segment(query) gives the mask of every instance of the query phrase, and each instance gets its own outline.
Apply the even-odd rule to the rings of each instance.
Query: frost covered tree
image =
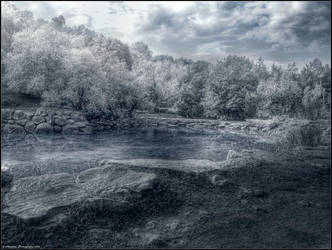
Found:
[[[186,117],[202,117],[204,114],[204,107],[202,102],[204,97],[205,90],[209,75],[209,63],[203,61],[199,61],[190,65],[187,73],[180,81],[178,97],[176,105],[179,114]]]
[[[217,62],[213,67],[208,81],[209,81],[204,102],[205,112],[207,117],[230,119],[245,119],[245,100],[246,92],[250,92],[255,91],[258,83],[258,78],[254,71],[254,65],[250,60],[244,57],[233,56],[229,56]]]
[[[301,111],[301,89],[298,83],[298,70],[294,64],[290,64],[287,69],[284,70],[280,67],[272,65],[271,69],[271,73],[268,79],[260,81],[259,85],[257,89],[257,93],[260,98],[259,111],[259,116],[263,117],[267,117],[275,115],[281,115],[285,114],[293,116]]]
[[[275,65],[268,69],[261,57],[255,63],[245,57],[232,55],[221,59],[215,64],[183,58],[176,59],[168,55],[154,55],[146,44],[137,42],[129,46],[119,40],[107,37],[84,26],[68,26],[63,16],[52,17],[50,21],[34,18],[30,11],[18,11],[12,3],[4,1],[1,6],[1,89],[8,97],[10,92],[16,97],[35,98],[44,105],[60,107],[68,106],[82,111],[92,119],[100,117],[117,118],[132,114],[135,109],[144,109],[153,112],[157,110],[174,109],[184,117],[201,117],[231,119],[241,119],[257,117],[270,117],[276,115],[285,115],[315,119],[330,117],[331,70],[329,65],[324,66],[318,58],[309,63],[299,72],[294,63],[285,68]]]
[[[303,90],[303,99],[302,101],[304,109],[304,113],[307,118],[312,119],[316,119],[320,117],[326,118],[330,117],[330,112],[331,84],[331,70],[329,65],[324,66],[318,58],[307,64],[302,70],[300,76],[300,83]]]
[[[41,97],[44,92],[53,89],[62,89],[65,81],[63,59],[67,53],[67,49],[70,43],[70,39],[64,34],[53,29],[48,23],[36,29],[32,27],[27,28],[14,34],[13,37],[12,51],[8,53],[7,63],[8,87],[17,91],[22,94],[30,95],[34,97]]]

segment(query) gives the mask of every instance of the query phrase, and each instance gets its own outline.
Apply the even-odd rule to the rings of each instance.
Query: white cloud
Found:
[[[141,40],[150,46],[155,53],[168,53],[174,56],[186,56],[197,59],[203,57],[213,61],[227,53],[247,55],[253,58],[261,55],[268,61],[275,61],[283,64],[288,60],[303,63],[304,53],[309,61],[314,57],[319,57],[326,62],[330,60],[331,24],[330,19],[331,11],[329,2],[310,2],[292,1],[286,2],[276,1],[256,2],[252,1],[244,2],[217,1],[205,2],[179,1],[175,2],[159,1],[151,1],[129,2],[122,1],[98,2],[55,1],[31,2],[13,2],[18,8],[32,11],[36,17],[49,19],[55,15],[64,15],[69,25],[78,25],[83,24],[95,30],[130,43]]]

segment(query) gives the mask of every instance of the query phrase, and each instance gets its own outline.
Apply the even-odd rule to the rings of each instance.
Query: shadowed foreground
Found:
[[[274,154],[257,150],[244,150],[240,153],[230,152],[226,161],[206,164],[210,161],[178,161],[147,159],[136,160],[104,160],[95,168],[72,174],[57,174],[28,177],[15,180],[4,189],[5,194],[2,213],[3,246],[28,245],[47,247],[103,247],[108,248],[131,247],[174,248],[185,247],[218,248],[241,247],[251,248],[262,247],[290,247],[299,248],[330,247],[330,147],[300,148],[292,154]]]

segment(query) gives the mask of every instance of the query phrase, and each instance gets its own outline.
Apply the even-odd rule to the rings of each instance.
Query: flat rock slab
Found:
[[[84,171],[78,174],[67,174],[65,173],[23,178],[13,181],[12,185],[5,198],[4,202],[6,206],[3,212],[24,219],[40,218],[45,216],[58,208],[63,208],[86,202],[90,203],[96,201],[106,203],[121,203],[130,201],[132,194],[136,194],[148,189],[151,189],[153,184],[156,179],[156,175],[152,173],[139,172],[124,168],[116,168],[104,167],[102,168],[95,168]]]
[[[194,159],[182,160],[172,160],[150,159],[139,159],[121,160],[117,160],[112,159],[108,160],[104,160],[100,162],[100,166],[107,166],[111,167],[119,164],[129,166],[134,166],[150,168],[162,168],[176,170],[186,172],[203,172],[217,169],[221,169],[222,166],[221,162],[216,162],[208,160],[198,160]]]
[[[169,169],[189,173],[199,173],[206,172],[214,170],[224,170],[233,168],[250,167],[257,166],[264,163],[273,161],[280,160],[280,156],[276,156],[272,153],[260,150],[243,150],[240,152],[235,152],[230,150],[227,157],[227,160],[223,161],[197,160],[199,159],[175,160],[149,159],[133,159],[125,160],[109,159],[100,161],[100,166],[106,166],[114,168],[118,166],[142,167],[149,168]]]

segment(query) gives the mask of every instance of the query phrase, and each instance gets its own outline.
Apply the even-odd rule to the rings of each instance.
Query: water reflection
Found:
[[[272,144],[262,143],[248,137],[227,133],[210,134],[192,133],[184,130],[164,129],[130,129],[132,130],[98,133],[93,135],[77,136],[67,136],[57,135],[36,137],[31,135],[23,140],[9,140],[2,137],[2,164],[8,165],[16,177],[21,177],[51,173],[69,172],[69,173],[81,171],[88,168],[95,167],[100,159],[124,159],[147,158],[156,158],[173,160],[194,159],[206,159],[216,161],[224,161],[230,149],[237,150],[254,148],[258,148],[266,150],[273,150]]]

